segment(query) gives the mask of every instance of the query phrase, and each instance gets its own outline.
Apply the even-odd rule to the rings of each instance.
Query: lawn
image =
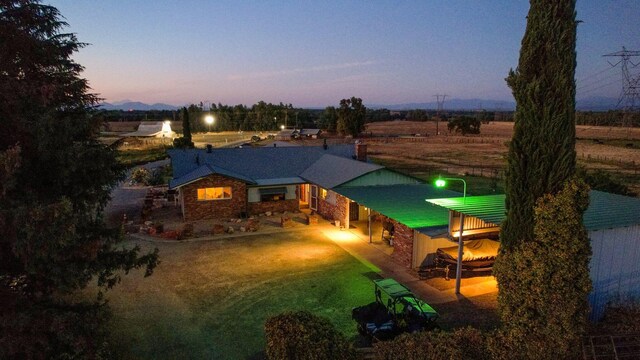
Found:
[[[307,310],[327,318],[350,339],[356,336],[355,325],[350,317],[351,308],[374,300],[371,279],[377,277],[376,269],[354,258],[322,234],[292,232],[195,243],[159,243],[162,264],[150,278],[143,278],[140,273],[129,274],[121,284],[107,294],[114,313],[112,332],[117,355],[126,358],[229,358],[259,358],[265,344],[263,326],[267,317],[289,310]],[[157,244],[140,243],[143,249],[150,249]]]
[[[131,167],[144,164],[155,161],[164,159],[168,157],[165,147],[153,147],[152,148],[142,149],[137,149],[119,150],[116,157],[117,157],[118,161],[127,167]]]

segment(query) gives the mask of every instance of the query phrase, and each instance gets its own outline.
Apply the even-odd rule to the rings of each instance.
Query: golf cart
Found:
[[[437,327],[436,321],[438,314],[431,306],[419,299],[404,286],[393,279],[374,280],[375,297],[376,301],[364,306],[357,307],[352,310],[352,317],[357,323],[357,327],[360,334],[374,341],[378,341],[391,339],[404,332],[415,332],[425,330],[431,330]]]

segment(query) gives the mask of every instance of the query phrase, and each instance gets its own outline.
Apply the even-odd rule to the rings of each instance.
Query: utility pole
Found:
[[[439,123],[442,110],[443,112],[444,104],[445,100],[448,95],[446,94],[437,94],[433,96],[436,97],[437,104],[436,123],[436,135],[439,135]]]
[[[616,107],[621,107],[624,112],[621,125],[624,127],[631,126],[631,117],[629,113],[637,111],[640,104],[640,74],[630,74],[629,67],[634,68],[638,66],[640,62],[633,63],[632,58],[640,57],[640,51],[632,51],[628,50],[623,46],[621,51],[619,51],[603,55],[605,57],[615,57],[620,59],[615,63],[608,61],[611,66],[614,67],[621,64],[622,76],[622,90]]]

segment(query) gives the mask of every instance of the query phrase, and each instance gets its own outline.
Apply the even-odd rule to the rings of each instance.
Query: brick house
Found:
[[[393,256],[408,267],[416,267],[424,264],[435,251],[437,245],[445,244],[448,239],[430,240],[445,236],[448,222],[448,210],[426,202],[425,198],[459,197],[458,193],[437,189],[413,177],[396,172],[379,165],[367,161],[367,144],[357,143],[325,146],[306,146],[205,149],[174,149],[169,151],[174,176],[169,185],[171,189],[178,189],[183,219],[189,221],[222,218],[239,218],[267,212],[278,212],[308,209],[335,223],[347,228],[359,227],[368,229],[371,238],[371,223],[375,222],[378,230],[382,223],[393,224],[395,240],[389,245],[394,247]],[[416,246],[426,242],[434,246]]]

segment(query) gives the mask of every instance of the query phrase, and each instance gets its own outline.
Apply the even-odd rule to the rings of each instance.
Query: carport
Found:
[[[442,246],[450,246],[450,241],[443,236],[446,234],[449,221],[448,209],[426,202],[425,199],[461,196],[461,194],[450,190],[436,188],[429,184],[400,184],[402,185],[337,187],[332,190],[349,199],[349,207],[356,206],[366,208],[367,214],[367,232],[372,242],[374,234],[371,228],[380,228],[374,224],[371,213],[379,213],[395,224],[395,234],[393,242],[394,252],[400,252],[395,256],[401,256],[404,262],[411,267],[420,267],[427,259],[427,254],[435,253],[436,248]]]
[[[607,304],[612,301],[626,301],[640,296],[640,199],[593,190],[590,193],[590,203],[583,217],[583,221],[589,236],[593,253],[590,262],[590,276],[593,283],[593,290],[589,297],[591,308],[591,320],[598,320],[602,315]],[[461,217],[469,219],[463,221],[463,237],[480,234],[484,232],[495,231],[495,226],[499,226],[506,217],[505,195],[467,197],[466,202],[461,198],[432,199],[427,201],[435,205],[442,206],[450,211],[449,234],[456,238],[459,234],[453,220]],[[480,226],[470,226],[474,222]]]

